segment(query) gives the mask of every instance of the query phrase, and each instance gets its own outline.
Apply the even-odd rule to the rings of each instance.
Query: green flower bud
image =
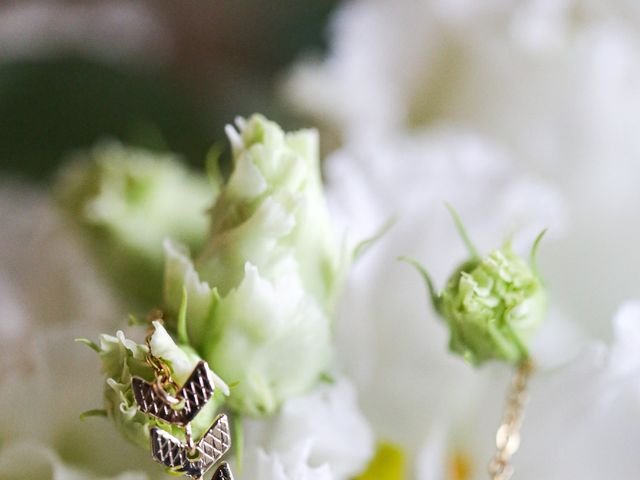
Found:
[[[546,309],[546,293],[539,278],[525,261],[512,252],[511,247],[507,245],[501,249],[494,250],[482,258],[466,262],[451,276],[440,296],[438,305],[440,313],[447,321],[451,330],[450,349],[474,364],[480,364],[491,359],[497,359],[512,363],[518,363],[528,357],[527,345],[532,335],[543,320]]]
[[[60,173],[55,186],[55,192],[60,205],[72,222],[82,230],[83,237],[88,239],[97,260],[113,279],[121,292],[125,292],[128,299],[135,298],[146,308],[158,304],[161,299],[163,260],[162,241],[167,235],[194,247],[201,246],[207,230],[206,208],[215,200],[216,190],[205,177],[188,171],[174,155],[154,153],[140,149],[125,147],[116,142],[100,144],[89,151],[76,154]]]
[[[481,258],[469,241],[456,214],[452,212],[462,236],[471,252],[472,258],[460,265],[451,276],[442,292],[437,294],[426,271],[416,263],[412,261],[421,271],[431,292],[434,307],[447,323],[450,330],[450,350],[461,355],[472,364],[479,365],[489,360],[499,360],[514,364],[520,363],[529,357],[528,346],[532,336],[544,319],[547,301],[546,291],[535,267],[535,254],[543,233],[535,240],[531,253],[531,265],[514,253],[509,242],[500,249],[496,249]]]
[[[165,304],[176,319],[185,293],[187,298],[186,325],[176,327],[228,383],[235,385],[229,400],[231,407],[243,413],[257,415],[273,413],[285,399],[306,391],[318,380],[331,359],[331,312],[349,262],[346,250],[334,235],[323,195],[318,153],[317,132],[308,130],[287,134],[274,123],[256,115],[247,120],[239,119],[237,131],[230,126],[227,130],[233,149],[233,169],[211,211],[212,226],[206,246],[195,262],[190,259],[188,249],[174,242],[165,242]]]
[[[154,372],[145,360],[148,350],[146,345],[139,344],[125,337],[123,332],[119,331],[115,336],[101,335],[98,346],[88,342],[98,353],[101,359],[103,372],[106,377],[104,395],[105,402],[104,409],[108,418],[113,421],[119,432],[130,441],[146,449],[150,449],[150,427],[159,426],[180,437],[181,431],[140,412],[133,396],[131,381],[134,375],[153,382]],[[178,346],[160,323],[153,322],[155,330],[150,341],[153,354],[163,360],[170,366],[173,378],[180,386],[185,382],[201,358],[189,347]],[[217,389],[213,400],[198,415],[192,424],[196,434],[202,433],[209,427],[222,400],[229,392],[228,386],[211,371]],[[87,412],[91,414],[100,411]]]

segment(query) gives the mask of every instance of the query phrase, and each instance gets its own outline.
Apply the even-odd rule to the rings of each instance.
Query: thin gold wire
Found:
[[[176,405],[181,401],[172,394],[177,393],[180,388],[173,378],[170,366],[160,358],[154,355],[152,350],[151,341],[153,334],[155,330],[152,323],[154,320],[163,323],[163,313],[159,310],[153,310],[149,316],[149,325],[146,336],[145,341],[148,351],[146,357],[146,362],[154,371],[155,380],[154,385],[156,392],[164,398],[169,404]]]
[[[156,321],[163,323],[163,312],[159,310],[153,310],[148,317],[149,325],[145,339],[145,343],[148,351],[145,359],[147,363],[154,371],[155,381],[153,385],[159,395],[163,396],[166,401],[171,404],[177,409],[181,408],[182,401],[174,396],[180,389],[180,388],[173,378],[171,369],[167,363],[153,353],[151,341],[154,331],[153,322]],[[191,425],[189,422],[184,428],[185,440],[187,449],[190,455],[194,456],[198,454],[197,446],[194,440]]]
[[[496,452],[489,464],[489,472],[491,480],[509,480],[513,475],[514,469],[511,463],[511,458],[517,451],[520,445],[520,431],[523,419],[525,406],[528,400],[528,383],[535,369],[533,361],[528,359],[520,364],[514,374],[511,383],[506,399],[506,405],[502,423],[499,427],[496,434]]]

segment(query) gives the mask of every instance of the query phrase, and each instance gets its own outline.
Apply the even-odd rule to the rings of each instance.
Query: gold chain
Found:
[[[154,370],[157,388],[160,394],[163,394],[170,403],[175,403],[173,398],[166,392],[171,392],[176,393],[179,389],[179,387],[173,378],[169,365],[160,358],[154,355],[152,350],[151,341],[153,334],[155,330],[152,323],[154,320],[163,323],[163,313],[159,310],[153,310],[149,316],[149,325],[145,341],[148,351],[146,357],[147,364]]]
[[[520,442],[520,429],[523,418],[524,408],[528,399],[528,382],[535,368],[532,360],[528,359],[519,365],[513,377],[507,397],[506,408],[502,423],[496,432],[496,452],[489,464],[489,472],[492,480],[509,480],[515,471],[510,463],[511,458],[519,448]]]
[[[148,351],[146,357],[147,364],[154,370],[155,380],[153,387],[160,396],[175,409],[179,409],[183,408],[183,402],[174,396],[179,392],[180,388],[173,378],[171,369],[167,363],[161,358],[153,354],[151,340],[155,330],[152,322],[157,321],[163,324],[163,311],[155,309],[148,315],[149,325],[145,339],[145,341]],[[185,427],[185,436],[188,453],[192,455],[196,453],[196,446],[193,439],[191,425],[189,422]]]

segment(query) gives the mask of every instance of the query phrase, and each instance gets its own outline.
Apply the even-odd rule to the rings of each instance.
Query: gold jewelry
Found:
[[[492,480],[509,480],[515,471],[510,463],[511,458],[519,448],[520,442],[520,428],[522,424],[525,406],[528,400],[527,384],[535,369],[534,363],[530,358],[520,363],[513,377],[507,397],[507,403],[502,423],[496,432],[496,452],[489,465],[489,471]]]
[[[153,459],[169,468],[171,472],[180,474],[199,480],[228,452],[231,446],[231,438],[228,417],[224,414],[218,415],[205,434],[196,442],[192,436],[191,422],[213,396],[215,389],[206,361],[199,361],[182,388],[173,380],[171,368],[163,359],[154,355],[151,346],[152,328],[146,336],[147,353],[146,360],[154,372],[154,382],[148,382],[141,378],[133,377],[131,385],[138,408],[143,413],[164,422],[181,427],[185,440],[180,440],[163,429],[156,427],[151,428],[151,448]],[[227,463],[223,461],[214,472],[213,480],[233,480],[233,476]],[[153,317],[161,319],[161,313],[157,312]]]

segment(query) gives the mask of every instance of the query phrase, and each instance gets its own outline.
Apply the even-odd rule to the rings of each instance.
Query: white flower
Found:
[[[373,454],[374,446],[374,438],[372,430],[359,408],[356,397],[356,392],[352,384],[345,379],[337,379],[335,383],[321,385],[308,395],[291,399],[284,403],[278,415],[268,420],[253,420],[247,422],[247,449],[249,458],[279,458],[284,468],[297,468],[294,463],[302,461],[306,462],[310,468],[317,468],[331,473],[331,478],[340,479],[348,479],[363,471]],[[296,451],[300,446],[304,446],[304,455],[299,458],[287,453]],[[247,474],[246,479],[253,478]],[[287,462],[294,462],[293,466]]]
[[[154,471],[146,462],[147,455],[123,441],[108,422],[101,418],[80,420],[80,414],[101,404],[101,393],[96,383],[95,354],[83,347],[73,343],[73,337],[86,332],[86,327],[42,326],[34,333],[20,342],[19,362],[9,370],[4,370],[0,379],[0,407],[2,411],[11,413],[0,418],[0,437],[4,438],[0,450],[11,449],[13,444],[21,442],[36,442],[56,452],[79,469],[94,471],[98,478],[110,472],[129,470]]]
[[[522,446],[514,458],[514,463],[518,477],[524,480],[578,478],[586,480],[608,478],[633,479],[640,467],[635,448],[640,439],[640,303],[636,301],[623,305],[614,319],[615,337],[610,348],[598,342],[586,346],[581,354],[559,369],[539,371],[531,383],[531,402],[528,406],[522,431]],[[465,469],[465,476],[452,477],[468,480],[486,478],[486,466],[492,453],[492,439],[500,418],[499,405],[496,405],[495,393],[499,386],[496,378],[485,377],[486,384],[477,395],[477,405],[468,411],[462,423],[450,415],[434,430],[422,453],[418,478],[425,480],[448,478],[454,468]]]
[[[470,451],[474,478],[483,478],[501,411],[495,392],[503,392],[507,377],[490,368],[474,375],[452,362],[435,361],[445,340],[434,321],[398,329],[391,317],[422,318],[415,300],[419,286],[400,281],[399,268],[373,262],[372,255],[428,255],[436,270],[442,258],[455,259],[445,225],[423,209],[441,199],[470,205],[464,219],[504,218],[493,209],[516,203],[488,180],[490,168],[477,169],[476,181],[456,183],[434,165],[428,167],[410,166],[385,145],[401,142],[416,144],[416,136],[436,135],[444,129],[472,131],[506,151],[512,163],[541,173],[554,190],[562,193],[566,227],[561,237],[549,238],[542,244],[540,269],[550,288],[551,312],[533,354],[545,366],[562,364],[588,336],[609,338],[610,325],[605,320],[623,299],[637,294],[637,267],[640,263],[638,211],[640,167],[635,121],[640,113],[640,46],[638,6],[632,2],[588,0],[505,2],[440,1],[436,0],[391,2],[362,0],[346,3],[335,16],[331,51],[324,61],[307,61],[298,65],[284,89],[297,107],[337,133],[345,147],[335,155],[347,159],[356,150],[385,151],[387,167],[373,167],[387,174],[372,174],[363,167],[336,167],[339,186],[348,184],[340,178],[351,177],[350,187],[339,187],[334,205],[351,205],[347,221],[353,222],[357,212],[389,211],[391,202],[406,220],[405,230],[394,237],[393,229],[355,270],[356,276],[346,295],[346,318],[366,318],[384,326],[368,328],[364,321],[353,337],[353,326],[341,341],[358,379],[369,378],[371,393],[386,378],[393,378],[392,390],[404,392],[403,402],[363,405],[376,425],[385,424],[385,434],[407,445],[425,442],[423,465],[438,465],[424,479],[442,479],[455,464],[461,479]],[[518,469],[517,477],[545,478],[580,477],[578,466],[586,463],[549,451],[557,470],[539,471],[551,462],[532,452],[528,465]],[[621,458],[610,442],[582,458],[598,457],[615,466],[619,478],[634,478],[633,454]],[[516,462],[523,463],[536,444],[554,447],[547,434],[530,440],[526,430]],[[484,224],[468,227],[495,237],[506,233],[505,226]],[[396,418],[404,428],[370,414],[379,410],[408,412]],[[389,299],[389,284],[403,290],[404,301]],[[584,431],[577,427],[572,445],[583,445]],[[505,171],[504,190],[510,187],[519,181]],[[551,426],[532,413],[527,424]],[[484,431],[484,436],[462,441],[474,430]],[[612,476],[594,468],[593,479]],[[423,340],[423,352],[406,331]],[[349,352],[354,336],[365,340]],[[372,374],[371,363],[389,366]],[[595,423],[588,436],[598,438],[598,428]],[[422,164],[434,163],[424,150]],[[524,210],[521,203],[506,218]],[[547,222],[551,232],[558,232],[555,222]],[[547,409],[556,412],[554,400],[549,400]],[[537,194],[521,194],[534,203]],[[406,187],[423,180],[424,188]],[[469,408],[469,397],[482,397]],[[559,213],[551,201],[547,211]],[[387,306],[374,301],[384,296]],[[393,174],[394,181],[379,180]],[[620,416],[633,416],[628,408]],[[423,239],[419,248],[413,238]],[[363,390],[365,401],[372,396]]]
[[[493,1],[454,0],[394,1],[359,0],[346,3],[334,17],[330,52],[326,60],[302,62],[295,68],[287,88],[291,98],[302,110],[335,123],[348,138],[374,138],[417,127],[450,123],[467,126],[496,138],[505,139],[521,153],[546,153],[545,164],[584,162],[584,158],[565,159],[568,149],[576,148],[592,158],[607,152],[605,140],[613,140],[616,147],[637,145],[631,121],[640,106],[640,93],[635,86],[640,73],[637,59],[640,54],[640,38],[636,27],[640,17],[640,8],[625,0]],[[585,149],[589,145],[598,147],[596,152]]]
[[[637,121],[640,111],[640,11],[637,2],[626,0],[556,0],[496,1],[450,0],[396,1],[352,0],[339,8],[332,23],[330,49],[326,59],[300,61],[284,87],[292,105],[332,131],[346,143],[377,143],[378,139],[445,127],[462,128],[477,133],[508,150],[513,162],[538,172],[565,196],[571,222],[566,236],[548,247],[542,261],[546,277],[554,288],[557,305],[579,320],[593,337],[609,337],[608,319],[614,306],[637,293],[637,266],[640,262],[638,209],[640,202]],[[574,267],[587,259],[597,272],[577,275]],[[611,255],[615,251],[624,251],[626,255]]]
[[[11,413],[0,417],[0,436],[3,440],[0,451],[20,442],[35,442],[54,451],[76,468],[93,472],[100,478],[108,473],[130,470],[160,473],[148,462],[148,454],[123,441],[109,422],[102,418],[79,419],[81,413],[100,406],[102,397],[99,385],[96,381],[95,353],[84,347],[73,342],[73,338],[87,333],[87,327],[54,325],[49,327],[43,325],[21,341],[14,367],[4,369],[0,378],[0,410]],[[5,348],[4,337],[0,345]]]
[[[57,472],[80,469],[84,478],[106,478],[118,471],[148,470],[145,455],[121,441],[111,425],[101,419],[79,420],[79,414],[100,404],[101,391],[95,380],[96,371],[95,355],[83,346],[74,344],[73,338],[83,335],[97,335],[100,330],[112,328],[114,323],[121,321],[121,307],[91,268],[89,260],[63,226],[47,194],[31,186],[7,183],[0,186],[0,285],[0,360],[3,366],[0,372],[0,410],[11,413],[0,416],[0,455],[3,468],[1,478],[18,478],[12,458],[24,458],[22,452],[35,450],[33,459],[43,459],[29,466],[37,470],[26,470],[27,478],[38,478],[38,465],[49,465]],[[58,464],[50,451],[63,457],[72,467],[52,466]],[[67,480],[60,472],[57,477],[41,477]],[[18,443],[36,446],[15,447]]]
[[[336,480],[327,464],[319,467],[312,467],[308,465],[308,460],[311,448],[309,443],[304,443],[298,445],[290,451],[280,454],[267,454],[262,451],[254,452],[248,460],[245,473],[242,478],[260,480]]]
[[[0,187],[0,218],[4,227],[1,232],[0,307],[1,317],[0,356],[4,366],[0,374],[0,409],[11,414],[0,417],[0,477],[60,480],[90,479],[131,480],[165,478],[162,468],[154,463],[147,452],[124,441],[109,422],[101,418],[79,419],[80,413],[102,405],[102,391],[96,380],[97,368],[94,351],[72,342],[78,336],[96,337],[100,330],[112,329],[115,323],[122,323],[122,308],[97,279],[81,249],[66,235],[45,195],[35,189],[15,185]],[[372,434],[356,404],[354,389],[344,380],[339,380],[333,385],[322,385],[312,393],[284,404],[281,415],[247,426],[246,472],[250,471],[253,459],[258,473],[253,478],[277,478],[342,480],[361,469],[372,449]],[[192,353],[179,351],[163,330],[152,339],[154,351],[170,361],[178,378],[183,380],[192,367]],[[112,353],[137,351],[138,346],[121,335],[105,338]],[[338,449],[332,449],[334,431],[340,439],[349,439]],[[121,360],[107,362],[110,370],[117,371]],[[26,456],[33,462],[23,465]]]
[[[545,226],[553,233],[540,250],[540,258],[563,224],[563,205],[558,193],[542,182],[512,166],[503,151],[472,135],[452,132],[436,132],[344,148],[328,159],[328,189],[333,208],[358,237],[373,230],[391,216],[396,215],[396,223],[355,265],[338,315],[337,332],[340,356],[346,366],[347,373],[356,383],[364,410],[382,439],[397,443],[407,450],[411,462],[414,451],[436,427],[440,417],[466,411],[474,390],[480,387],[491,368],[480,373],[473,372],[467,365],[447,352],[447,330],[427,303],[424,286],[411,267],[395,260],[402,255],[407,255],[429,266],[436,283],[443,285],[453,264],[468,257],[443,202],[448,201],[460,212],[479,249],[486,249],[514,231],[514,249],[527,252],[532,238]],[[557,329],[559,314],[552,307],[552,316],[540,333],[546,344],[543,352],[536,343],[532,350],[535,358],[541,357],[541,361],[556,364],[575,351],[576,336],[570,327]],[[549,335],[544,332],[548,325],[553,330]]]
[[[36,332],[42,325],[55,326],[81,323],[88,328],[110,325],[118,321],[119,306],[108,291],[75,238],[66,228],[47,193],[29,185],[16,182],[5,181],[0,183],[0,303],[0,314],[3,320],[0,324],[0,339],[7,342],[5,348],[0,349],[0,358],[5,364],[10,361],[14,348],[19,351],[22,339]]]

